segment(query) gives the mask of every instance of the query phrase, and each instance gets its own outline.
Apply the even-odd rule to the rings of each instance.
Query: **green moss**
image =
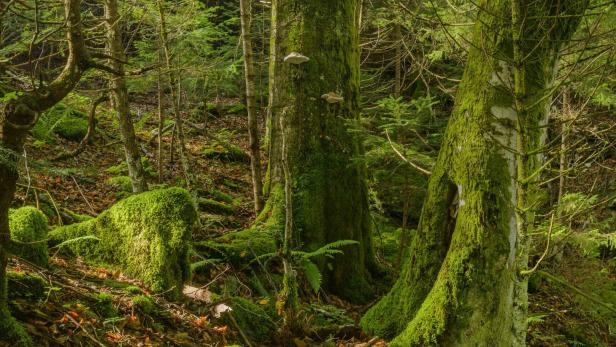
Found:
[[[265,310],[262,306],[258,305],[247,299],[239,297],[232,297],[224,302],[233,310],[223,314],[221,320],[233,328],[233,324],[230,320],[228,314],[232,315],[238,325],[251,341],[262,343],[269,341],[276,329],[273,319],[273,311],[269,312]]]
[[[240,189],[240,185],[229,179],[225,179],[227,178],[223,179],[223,185],[234,190],[238,190]]]
[[[211,197],[213,199],[217,201],[222,202],[229,204],[233,204],[234,200],[232,196],[217,189],[211,189],[211,190],[207,192],[207,195]]]
[[[108,179],[107,179],[106,183],[121,192],[125,192],[130,193],[132,192],[132,182],[130,177],[128,176],[115,176],[117,177],[112,177]]]
[[[17,209],[11,209],[9,212],[9,224],[11,232],[11,238],[13,242],[11,246],[11,251],[18,256],[41,266],[47,266],[49,261],[48,251],[46,242],[48,230],[47,217],[40,211],[34,207],[27,206]]]
[[[195,247],[209,253],[220,254],[228,261],[235,264],[245,264],[253,260],[257,256],[275,252],[276,248],[274,235],[270,230],[262,228],[252,228],[240,231],[227,233],[222,236],[210,241],[204,241],[196,243]]]
[[[105,172],[115,176],[124,176],[128,175],[128,166],[126,161],[121,161],[119,164],[110,166],[109,168],[105,169]],[[150,164],[149,158],[145,157],[141,157],[141,163],[143,168],[145,172],[148,177],[156,177],[157,175],[156,169]]]
[[[21,272],[7,271],[8,289],[8,296],[9,300],[20,298],[25,298],[31,300],[38,300],[45,297],[49,283],[44,279],[36,274]]]
[[[144,292],[139,287],[130,285],[132,286],[125,287],[124,289],[127,293],[134,294],[141,294]]]
[[[54,229],[50,234],[51,243],[56,244],[72,239],[62,248],[90,261],[101,262],[120,269],[128,275],[141,279],[155,292],[165,292],[168,297],[177,298],[181,296],[183,284],[190,276],[190,268],[188,258],[193,228],[198,219],[195,205],[189,192],[179,188],[157,190],[131,196],[117,203],[94,219],[84,222]],[[77,239],[85,236],[93,236],[101,240]]]
[[[81,141],[87,133],[88,125],[87,115],[63,103],[60,103],[55,106],[43,114],[32,130],[33,134],[38,139],[48,142],[52,141],[52,133],[72,141]]]
[[[23,347],[27,347],[34,346],[34,344],[28,335],[26,331],[10,314],[7,308],[0,308],[0,342],[4,342],[12,346]]]
[[[88,120],[81,118],[72,116],[61,118],[54,129],[54,133],[65,139],[72,141],[77,142],[81,141],[85,136],[87,132],[88,126]]]
[[[65,208],[63,211],[70,219],[70,223],[66,223],[68,221],[65,221],[65,225],[66,224],[70,224],[84,222],[89,220],[93,218],[93,217],[88,215],[76,213],[70,210]]]
[[[110,293],[102,292],[96,295],[95,298],[96,302],[95,307],[95,311],[102,317],[106,318],[113,317],[117,315],[117,311],[113,305],[113,297]]]
[[[233,207],[221,202],[210,199],[204,198],[199,198],[198,202],[200,210],[203,211],[208,212],[225,215],[230,215],[235,214],[235,210]]]
[[[239,147],[233,144],[214,141],[203,149],[203,153],[206,158],[215,159],[223,161],[236,162],[248,162],[250,159],[248,155]]]
[[[156,306],[153,300],[149,297],[145,295],[138,295],[132,298],[132,303],[133,307],[134,307],[143,313],[150,315],[154,313],[156,310]]]

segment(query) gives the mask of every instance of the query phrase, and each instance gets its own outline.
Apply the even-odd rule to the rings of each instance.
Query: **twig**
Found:
[[[610,305],[607,304],[601,301],[586,293],[580,289],[575,286],[570,284],[566,281],[559,278],[543,270],[539,270],[538,273],[550,279],[559,283],[572,290],[578,294],[595,303],[607,309],[613,313],[616,313],[616,309]]]
[[[554,213],[552,212],[549,229],[548,232],[547,244],[545,249],[543,253],[532,269],[528,270],[524,270],[520,271],[520,275],[524,276],[529,275],[536,271],[541,263],[548,253],[550,246],[551,237],[553,228],[554,218]]]
[[[93,336],[90,333],[87,329],[86,329],[78,322],[72,317],[68,314],[64,315],[70,320],[85,333],[87,337],[97,344],[99,346],[106,347],[104,344],[99,341]]]
[[[244,341],[248,347],[252,347],[252,345],[247,337],[233,316],[232,312],[231,311],[227,311],[227,313],[232,323],[237,330],[238,330]]]
[[[392,142],[389,135],[388,130],[386,130],[385,133],[391,147],[396,154],[404,161],[414,168],[422,173],[427,176],[431,176],[431,171],[430,171],[419,166],[415,164],[402,155],[395,147]]]
[[[44,191],[49,197],[59,220],[58,221],[59,225],[62,226],[63,224],[62,219],[54,199],[53,198],[53,197],[49,191],[43,188],[32,186],[30,186],[30,188],[37,190]],[[17,186],[25,187],[29,187],[28,186],[23,184],[18,183]]]
[[[71,176],[72,179],[76,185],[79,192],[82,197],[90,209],[93,215],[95,215],[97,214],[88,200],[83,193],[83,192],[80,186],[74,176]]]

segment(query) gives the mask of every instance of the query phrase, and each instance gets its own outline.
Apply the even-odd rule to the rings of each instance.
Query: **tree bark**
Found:
[[[248,117],[248,128],[250,144],[250,153],[253,193],[255,213],[259,213],[263,207],[263,193],[261,169],[261,158],[259,144],[259,134],[258,121],[255,92],[255,77],[252,50],[250,4],[250,0],[240,0],[240,13],[242,37],[244,56],[244,63],[247,113]]]
[[[364,301],[371,296],[368,270],[374,265],[371,241],[371,231],[364,166],[352,160],[363,151],[359,140],[347,130],[346,122],[357,121],[359,114],[359,45],[358,28],[360,0],[333,1],[313,0],[277,0],[272,2],[272,26],[270,72],[270,113],[268,121],[270,157],[268,170],[270,195],[260,218],[266,216],[283,230],[284,222],[284,179],[282,141],[282,131],[286,137],[286,157],[291,179],[294,229],[296,242],[306,250],[312,250],[337,240],[356,240],[360,244],[344,247],[344,253],[329,263],[323,259],[319,263],[324,275],[324,288],[353,301]],[[301,64],[294,64],[284,59],[293,51],[308,56],[310,60]],[[343,97],[336,102],[336,95]]]
[[[143,192],[147,190],[147,183],[144,169],[142,165],[140,152],[138,146],[130,111],[129,97],[124,74],[124,63],[125,57],[122,42],[122,37],[119,23],[118,6],[117,0],[105,0],[104,4],[105,12],[105,21],[107,41],[107,50],[110,57],[108,64],[117,74],[110,74],[110,88],[112,92],[113,105],[117,114],[120,132],[124,147],[129,176],[131,180],[133,192],[138,193]]]
[[[391,346],[525,346],[527,294],[527,279],[523,274],[527,267],[527,233],[533,222],[534,194],[542,160],[541,149],[545,136],[551,89],[561,46],[569,41],[587,5],[586,0],[538,1],[483,0],[479,5],[480,10],[464,75],[456,97],[456,104],[446,130],[441,150],[431,177],[418,228],[400,277],[390,292],[363,317],[361,324],[368,332],[392,339]]]

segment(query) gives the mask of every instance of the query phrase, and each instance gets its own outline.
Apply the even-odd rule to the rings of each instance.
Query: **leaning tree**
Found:
[[[537,182],[542,166],[542,146],[545,138],[549,107],[559,56],[563,46],[570,40],[588,5],[588,0],[482,0],[478,5],[479,12],[470,45],[465,72],[457,93],[455,106],[447,127],[442,146],[429,182],[429,188],[417,230],[400,277],[390,292],[363,317],[361,324],[368,331],[383,337],[394,338],[391,346],[521,346],[525,345],[527,293],[527,233],[533,222],[533,210],[537,204]]]
[[[0,118],[0,266],[0,341],[8,341],[19,344],[27,344],[29,340],[18,323],[11,317],[7,305],[7,286],[6,269],[11,241],[10,237],[8,212],[14,197],[19,176],[18,163],[24,149],[24,142],[29,131],[35,124],[41,114],[61,101],[68,93],[72,91],[88,69],[93,68],[109,71],[115,71],[96,59],[107,59],[106,55],[98,53],[87,46],[82,24],[81,9],[81,0],[63,0],[64,20],[62,27],[65,31],[66,46],[65,51],[66,60],[62,71],[47,84],[43,77],[38,83],[27,84],[19,78],[12,84],[10,97],[4,98]],[[30,39],[30,54],[43,40],[48,39],[50,35],[39,35],[39,26],[50,23],[39,20],[39,6],[25,6],[26,10],[34,10],[38,12],[33,16],[36,28],[34,39]],[[10,62],[0,62],[0,71],[11,70]],[[18,6],[18,3],[9,2],[6,6]],[[2,8],[0,14],[4,14],[6,9]],[[26,66],[39,66],[33,63]],[[24,31],[24,36],[29,31]]]

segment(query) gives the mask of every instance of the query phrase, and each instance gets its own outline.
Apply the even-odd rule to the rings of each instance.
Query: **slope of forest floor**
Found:
[[[251,278],[245,269],[238,269],[220,259],[207,264],[209,270],[196,272],[189,297],[181,303],[173,303],[150,293],[138,282],[125,277],[119,272],[85,264],[79,259],[64,258],[53,254],[50,269],[43,269],[19,260],[12,259],[8,269],[20,273],[37,273],[49,282],[46,290],[37,301],[28,295],[11,299],[11,306],[16,317],[24,324],[40,345],[64,345],[185,346],[261,345],[252,340],[239,318],[229,320],[224,309],[234,296],[246,298],[267,312],[276,300],[252,291],[246,284]],[[76,146],[75,142],[57,139],[51,144],[43,144],[32,139],[27,144],[28,171],[17,194],[18,204],[40,205],[46,202],[53,206],[51,222],[57,224],[63,218],[57,217],[64,209],[93,216],[103,211],[128,194],[110,180],[118,175],[118,170],[109,169],[120,166],[123,160],[121,143],[112,117],[100,117],[98,135],[82,154],[66,161],[50,163],[45,160]],[[203,152],[225,142],[237,145],[247,154],[246,116],[241,113],[208,118],[205,133],[218,135],[216,140],[193,128],[187,142],[192,169],[205,196],[222,195],[227,210],[202,212],[201,225],[194,239],[203,240],[249,226],[253,218],[250,173],[248,160],[208,157]],[[575,346],[616,345],[616,339],[609,329],[616,322],[604,319],[611,312],[593,312],[583,296],[559,282],[541,277],[530,292],[530,326],[528,341],[530,346]],[[313,346],[383,346],[384,342],[363,336],[355,324],[366,307],[353,306],[333,297],[328,297],[307,306],[304,325],[326,322],[331,324],[312,335],[298,336],[293,340],[296,347]],[[616,303],[616,278],[613,271],[599,260],[592,260],[581,256],[567,258],[549,272],[566,282],[600,297],[607,303]],[[175,185],[183,183],[181,166],[176,153],[174,162],[169,161],[170,131],[163,138],[165,163],[163,180],[158,183],[156,177],[150,178],[153,183]],[[156,120],[153,116],[138,129],[143,151],[151,164],[156,162],[156,141],[150,141]],[[225,286],[235,288],[223,297],[215,291]],[[143,113],[154,113],[151,106],[141,105]],[[100,312],[106,310],[112,311],[106,320]],[[279,345],[275,340],[270,340],[263,345]]]

